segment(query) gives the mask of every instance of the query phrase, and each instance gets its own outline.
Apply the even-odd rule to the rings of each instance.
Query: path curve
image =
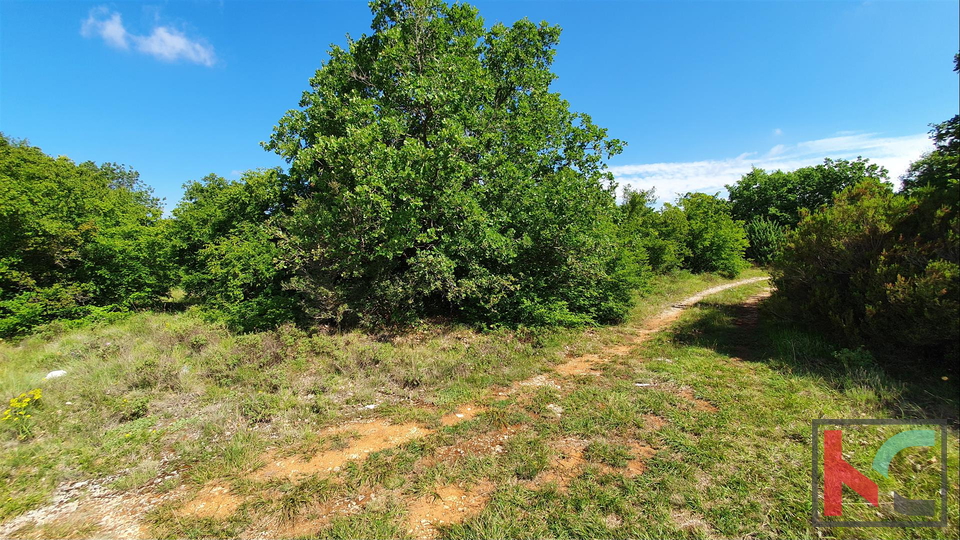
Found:
[[[717,286],[707,289],[673,304],[651,319],[646,320],[643,328],[652,330],[651,326],[656,326],[655,331],[661,330],[668,323],[673,321],[681,314],[683,310],[690,308],[707,297],[729,289],[770,279],[769,275],[758,277],[745,279]]]
[[[633,353],[635,346],[647,340],[650,336],[666,329],[681,316],[682,312],[709,296],[729,289],[770,279],[768,275],[723,284],[704,290],[671,305],[654,316],[643,319],[637,326],[624,326],[622,331],[629,336],[621,344],[608,346],[597,353],[577,356],[553,367],[552,371],[562,375],[599,375],[598,369],[605,359],[625,356]],[[528,380],[515,383],[513,387],[531,385],[535,386],[546,385],[556,386],[555,382],[541,374]]]

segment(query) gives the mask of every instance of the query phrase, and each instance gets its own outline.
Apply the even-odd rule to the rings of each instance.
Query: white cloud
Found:
[[[128,35],[119,13],[110,13],[106,7],[99,7],[91,10],[87,19],[82,23],[81,30],[81,35],[88,38],[98,35],[109,45],[121,49],[127,49],[128,45],[127,41]]]
[[[149,35],[144,36],[129,33],[123,24],[121,15],[102,6],[90,11],[87,19],[82,22],[81,35],[88,38],[98,36],[111,46],[122,49],[128,49],[130,42],[140,52],[168,62],[183,60],[211,67],[217,62],[213,47],[200,40],[188,38],[182,31],[166,26],[155,26]]]
[[[215,57],[212,47],[191,40],[178,30],[166,27],[156,27],[150,36],[137,38],[137,47],[140,51],[166,61],[173,61],[182,58],[188,61],[211,67],[215,62]]]
[[[725,193],[725,185],[734,183],[755,166],[769,171],[778,169],[786,171],[822,163],[824,158],[851,159],[862,156],[887,168],[892,179],[897,179],[906,171],[910,163],[932,148],[927,133],[900,137],[881,137],[876,134],[861,134],[832,137],[788,145],[779,144],[770,149],[766,154],[760,155],[756,152],[748,152],[732,158],[689,162],[656,163],[616,166],[610,168],[622,190],[625,185],[637,189],[655,188],[660,202],[673,202],[678,196],[688,192]]]
[[[775,136],[779,136],[783,134],[782,129],[778,128],[773,129],[773,133]]]

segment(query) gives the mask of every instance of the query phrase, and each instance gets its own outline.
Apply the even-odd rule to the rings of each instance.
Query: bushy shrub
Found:
[[[956,196],[948,196],[947,191],[923,190],[894,194],[888,185],[869,179],[838,194],[831,206],[805,216],[795,230],[789,234],[782,255],[774,264],[776,286],[794,308],[798,317],[830,334],[848,346],[865,346],[887,361],[908,364],[930,359],[951,364],[956,361],[960,314],[960,277],[957,245],[960,234]]]
[[[300,301],[297,294],[285,288],[284,284],[292,275],[285,269],[282,254],[278,247],[281,232],[274,224],[290,207],[298,194],[298,187],[277,169],[244,172],[239,181],[230,181],[211,174],[201,181],[187,183],[183,200],[173,212],[175,219],[170,227],[170,237],[175,259],[181,267],[181,282],[190,299],[199,302],[202,310],[209,316],[223,320],[235,329],[247,331],[270,328],[297,318],[300,312]]]
[[[755,218],[746,224],[745,230],[749,244],[746,253],[747,257],[759,264],[766,265],[772,262],[782,248],[787,230],[785,226],[765,218]]]
[[[695,272],[716,272],[732,277],[737,275],[748,266],[744,258],[744,253],[748,243],[743,225],[731,217],[728,203],[718,197],[702,193],[688,193],[679,200],[678,205],[685,215],[688,228],[687,239],[688,254],[684,266]]]
[[[168,292],[171,281],[171,267],[166,252],[160,202],[140,181],[138,172],[110,163],[98,166],[90,162],[77,164],[64,157],[53,159],[34,146],[0,136],[0,337],[21,334],[40,324],[57,319],[82,319],[105,309],[119,311],[150,306]]]
[[[689,227],[686,216],[680,208],[668,205],[658,211],[651,206],[655,201],[653,190],[647,191],[635,191],[627,187],[625,191],[622,209],[624,215],[621,229],[623,237],[645,256],[647,265],[653,272],[664,273],[679,269],[690,254],[687,242]]]

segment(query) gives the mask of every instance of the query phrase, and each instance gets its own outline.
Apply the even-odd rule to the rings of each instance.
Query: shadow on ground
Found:
[[[708,348],[726,356],[749,362],[764,363],[777,370],[798,376],[815,377],[841,391],[856,386],[868,386],[876,392],[880,405],[894,418],[948,419],[955,426],[960,426],[960,384],[954,373],[947,374],[919,369],[903,370],[885,369],[875,364],[847,366],[835,356],[839,348],[812,332],[806,331],[778,314],[777,299],[756,295],[740,305],[703,301],[698,304],[700,316],[677,324],[673,331],[675,342],[687,345]]]

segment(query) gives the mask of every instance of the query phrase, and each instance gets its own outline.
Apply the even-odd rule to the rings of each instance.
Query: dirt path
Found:
[[[120,492],[107,489],[109,478],[59,487],[52,503],[29,512],[0,525],[0,538],[49,536],[50,526],[55,524],[57,534],[64,536],[92,536],[136,539],[146,537],[148,527],[142,525],[142,517],[160,504],[175,499],[186,500],[180,512],[183,516],[225,518],[245,501],[229,492],[229,487],[212,482],[189,497],[184,485],[164,495],[153,494],[149,488],[132,492]],[[327,430],[332,433],[352,435],[345,447],[303,457],[279,457],[273,448],[261,457],[265,466],[248,474],[251,481],[277,478],[295,482],[306,476],[333,476],[349,461],[362,461],[371,453],[400,446],[408,442],[428,436],[435,431],[413,424],[393,425],[382,418],[347,423]],[[505,396],[546,385],[560,391],[561,385],[555,377],[563,379],[585,375],[599,375],[602,364],[612,358],[629,355],[636,346],[669,327],[684,311],[709,296],[731,288],[764,281],[768,277],[757,277],[729,283],[707,289],[673,304],[637,326],[624,328],[627,336],[624,343],[608,346],[597,353],[578,356],[494,394]],[[491,482],[474,486],[437,485],[434,490],[435,496],[404,500],[409,511],[407,532],[416,538],[431,539],[438,535],[437,525],[460,522],[482,510],[495,487]],[[279,524],[276,520],[252,524],[243,534],[243,538],[268,538],[312,534],[328,523],[330,517],[358,512],[374,497],[369,495],[354,496],[328,501],[316,508],[315,517],[307,522]],[[575,474],[581,462],[585,441],[565,439],[558,442],[553,466],[530,482],[558,482],[562,489]],[[515,434],[516,428],[507,428],[441,449],[433,459],[467,453],[499,453],[506,441]],[[451,426],[471,419],[485,410],[480,404],[466,404],[441,419],[441,426]],[[633,458],[627,468],[629,474],[641,474],[644,468],[643,461],[655,453],[655,449],[633,444]],[[678,395],[687,397],[695,407],[709,411],[712,406],[696,399],[689,390],[679,389]],[[762,293],[750,299],[754,303],[768,293]],[[555,406],[554,412],[560,417],[563,410]]]
[[[736,287],[768,280],[769,278],[765,276],[736,281],[707,289],[671,305],[656,315],[646,319],[637,327],[628,329],[629,335],[624,344],[609,346],[599,353],[582,355],[557,366],[553,370],[562,375],[598,374],[597,369],[604,359],[617,356],[622,356],[630,354],[634,347],[644,342],[652,335],[666,329],[673,323],[680,318],[683,312],[709,296]],[[529,380],[519,383],[521,385],[530,384]],[[549,384],[549,380],[543,384]]]

